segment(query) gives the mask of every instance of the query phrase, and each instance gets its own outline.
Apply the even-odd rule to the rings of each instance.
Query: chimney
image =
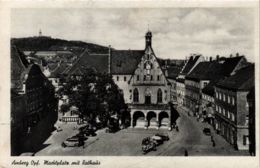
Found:
[[[108,48],[109,48],[108,59],[108,74],[111,74],[111,45],[109,45]]]
[[[230,54],[230,58],[234,57],[232,56],[234,55]]]
[[[193,60],[193,56],[190,56],[190,59]]]
[[[236,53],[236,57],[239,57],[239,53]]]
[[[210,62],[212,62],[212,57],[210,57]]]

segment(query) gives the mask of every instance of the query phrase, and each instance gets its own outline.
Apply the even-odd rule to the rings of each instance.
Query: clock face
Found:
[[[146,65],[146,69],[150,70],[151,68],[151,67],[150,63],[147,63]]]

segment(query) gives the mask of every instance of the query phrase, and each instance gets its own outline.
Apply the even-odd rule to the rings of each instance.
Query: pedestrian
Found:
[[[211,135],[211,140],[213,143],[214,140],[213,135]]]
[[[212,146],[215,147],[215,144],[216,146],[214,139],[212,142]]]
[[[187,156],[188,156],[188,151],[185,149],[184,155]]]

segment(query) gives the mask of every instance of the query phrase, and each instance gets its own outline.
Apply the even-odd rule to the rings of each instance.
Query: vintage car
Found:
[[[95,129],[92,129],[87,126],[83,127],[81,127],[80,126],[79,131],[81,134],[85,134],[87,136],[96,136],[96,134],[94,130]]]
[[[67,139],[63,142],[62,142],[61,146],[65,148],[66,147],[76,147],[83,146],[84,144],[84,140],[86,140],[86,138],[82,138],[80,135],[76,135],[76,136],[71,137]]]
[[[149,137],[148,137],[144,139],[143,138],[142,144],[142,148],[143,154],[149,153],[147,152],[154,150],[152,151],[156,151],[156,145],[154,141]]]
[[[163,141],[168,141],[169,140],[169,136],[168,135],[158,134],[160,133],[154,135],[157,136],[161,137]]]
[[[155,136],[151,136],[151,140],[157,145],[155,146],[158,146],[162,144],[163,144],[164,140],[163,141],[162,137],[154,135]]]

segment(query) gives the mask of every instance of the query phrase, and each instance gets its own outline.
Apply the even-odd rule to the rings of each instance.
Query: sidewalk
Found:
[[[204,128],[210,128],[211,132],[211,135],[210,137],[209,135],[208,137],[209,141],[205,143],[211,148],[208,148],[204,146],[197,146],[199,149],[200,155],[215,156],[220,156],[218,155],[225,156],[249,156],[249,152],[247,151],[239,151],[234,149],[232,145],[227,142],[221,135],[217,134],[212,125],[209,124],[204,122],[198,121],[196,117],[190,116],[188,115],[185,107],[178,108],[183,110],[183,115],[185,115],[190,118],[192,122],[193,122],[198,126],[201,131],[202,132]],[[215,146],[214,148],[211,141],[211,137],[212,136],[215,142]],[[205,136],[207,135],[202,135]],[[198,151],[197,149],[196,152]],[[213,151],[210,151],[211,150]]]

